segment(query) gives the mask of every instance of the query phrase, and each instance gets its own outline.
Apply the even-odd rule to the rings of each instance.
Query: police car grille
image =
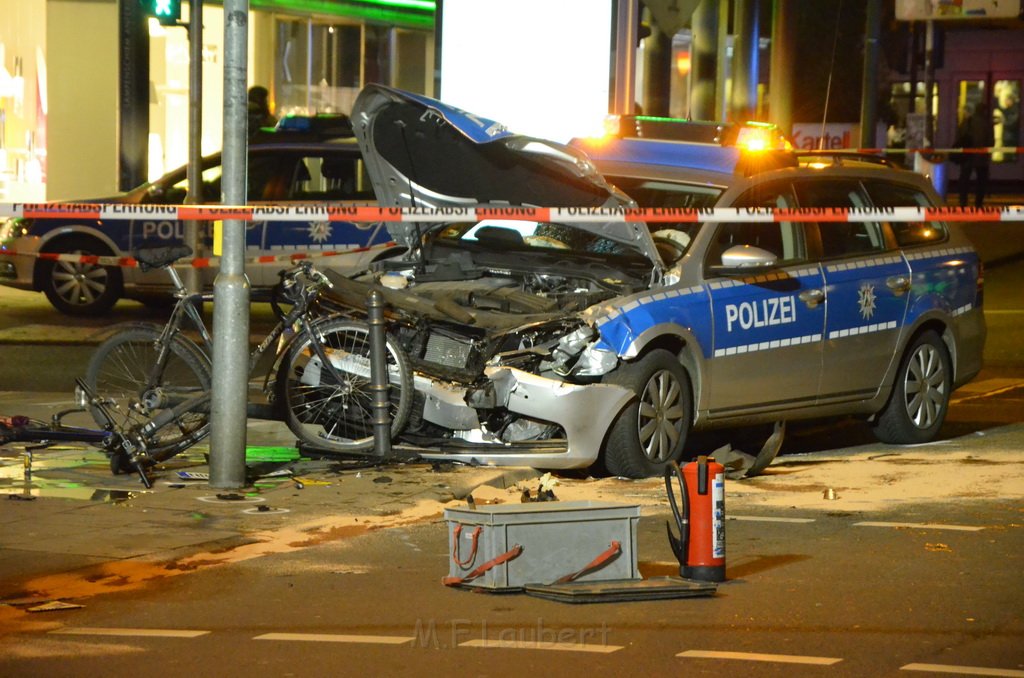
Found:
[[[423,358],[427,362],[462,369],[466,368],[471,352],[471,345],[466,342],[447,336],[436,333],[431,333],[428,339]]]

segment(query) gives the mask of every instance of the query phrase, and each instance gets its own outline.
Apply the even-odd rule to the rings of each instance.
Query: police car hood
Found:
[[[633,206],[633,200],[605,181],[585,154],[564,144],[511,133],[503,125],[424,96],[371,84],[363,89],[354,104],[352,116],[354,131],[380,206],[440,208],[473,206],[600,207]],[[618,221],[577,226],[638,249],[654,263],[661,263],[653,241],[643,224]],[[425,231],[438,225],[430,223],[395,223],[387,225],[392,236],[401,246],[414,247]]]

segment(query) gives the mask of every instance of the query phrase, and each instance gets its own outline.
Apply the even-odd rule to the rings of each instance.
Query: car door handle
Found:
[[[907,292],[911,286],[911,282],[909,276],[905,275],[894,275],[887,278],[886,285],[897,297]]]
[[[808,289],[799,293],[798,297],[802,301],[810,308],[814,308],[824,301],[825,296],[823,290],[815,288],[816,289]]]

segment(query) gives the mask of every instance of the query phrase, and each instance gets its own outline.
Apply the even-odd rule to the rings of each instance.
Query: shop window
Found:
[[[887,147],[898,148],[907,147],[908,119],[922,121],[926,110],[925,101],[926,88],[924,82],[917,82],[912,97],[910,82],[897,82],[892,85],[889,98],[890,116],[889,127],[887,131]],[[936,83],[932,91],[932,109],[933,119],[937,119],[938,111],[938,87]],[[917,139],[910,146],[920,146],[921,140]]]
[[[278,116],[290,114],[309,114],[321,112],[349,112],[361,85],[362,28],[358,25],[329,24],[306,21],[279,19],[276,26],[275,96]]]
[[[1017,80],[997,80],[993,86],[993,115],[994,137],[996,147],[1013,148],[1020,146],[1020,103],[1021,83]],[[1013,162],[1017,159],[1016,152],[998,150],[993,153],[993,162]]]

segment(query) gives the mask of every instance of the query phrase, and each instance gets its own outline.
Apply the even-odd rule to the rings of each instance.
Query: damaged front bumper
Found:
[[[481,426],[476,409],[466,404],[471,395],[467,389],[417,375],[415,388],[426,396],[423,414],[425,420],[457,432],[458,444],[441,447],[442,451],[424,450],[419,454],[423,459],[455,461],[472,464],[503,466],[524,466],[555,469],[583,468],[595,463],[606,434],[617,414],[635,396],[631,390],[611,384],[573,384],[532,374],[516,368],[502,366],[485,368],[485,375],[494,387],[495,404],[523,417],[556,425],[564,431],[564,438],[504,443]]]

